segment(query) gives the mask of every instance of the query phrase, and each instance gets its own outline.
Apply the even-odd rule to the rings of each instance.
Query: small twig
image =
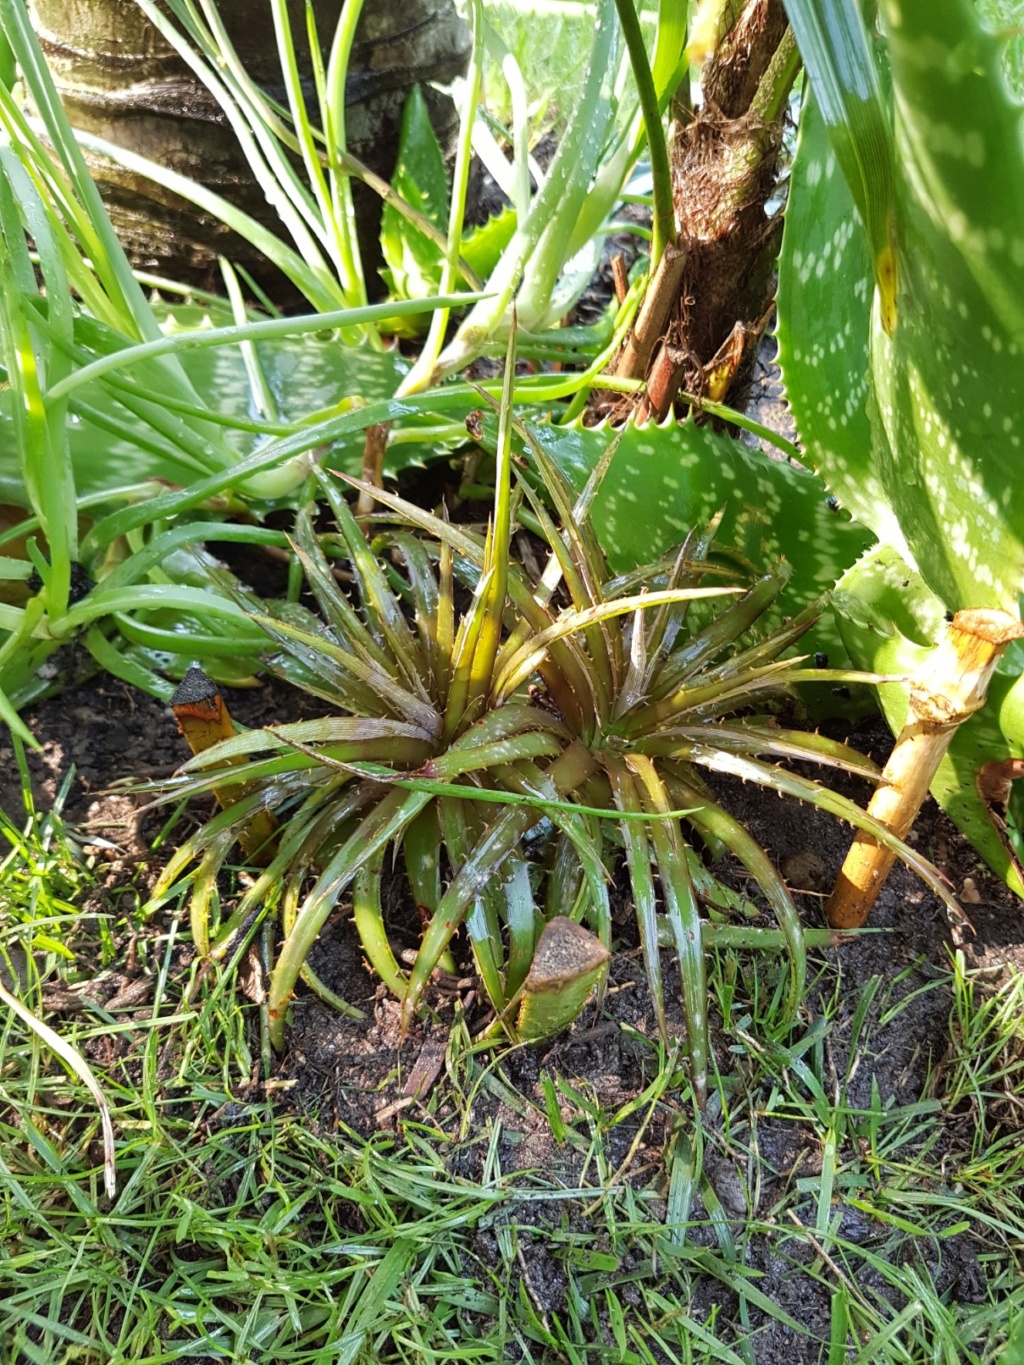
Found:
[[[687,353],[666,341],[662,343],[647,379],[647,388],[636,408],[634,420],[638,426],[652,419],[659,422],[666,417],[681,387],[685,373]]]
[[[372,424],[366,428],[362,470],[362,481],[376,489],[382,487],[384,458],[386,453],[391,423]],[[373,512],[375,501],[368,488],[360,488],[357,504],[357,519],[364,524],[364,531],[368,529],[365,523]]]
[[[682,278],[688,254],[686,249],[675,243],[670,243],[666,247],[658,266],[648,283],[641,306],[628,339],[614,366],[613,372],[617,378],[643,379],[647,376],[655,346],[663,336],[672,309],[678,303]]]
[[[617,301],[620,305],[624,303],[627,296],[629,287],[628,276],[625,263],[625,259],[622,253],[616,253],[611,260],[612,279],[614,291]]]

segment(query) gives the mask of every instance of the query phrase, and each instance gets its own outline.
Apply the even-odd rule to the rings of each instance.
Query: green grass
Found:
[[[329,1104],[299,1113],[289,1081],[264,1087],[260,1009],[242,1002],[234,981],[195,980],[176,905],[146,920],[130,887],[112,902],[97,855],[85,862],[58,811],[1,829],[9,847],[0,895],[4,959],[21,962],[19,994],[38,1011],[42,992],[123,967],[130,943],[153,984],[150,1005],[112,1014],[95,1005],[48,1018],[89,1061],[111,1106],[117,1139],[117,1200],[104,1199],[95,1103],[30,1029],[11,1014],[0,1029],[0,1300],[4,1305],[3,1362],[149,1365],[183,1359],[309,1363],[487,1361],[752,1362],[784,1339],[794,1360],[879,1362],[995,1362],[1024,1319],[1021,1115],[1024,1110],[1023,981],[995,990],[965,974],[961,958],[922,989],[949,1006],[949,1054],[935,1058],[920,1097],[903,1104],[871,1078],[922,993],[900,978],[849,993],[835,964],[823,964],[809,996],[821,1015],[794,1034],[782,1028],[783,975],[771,960],[717,951],[708,966],[719,1018],[717,1065],[703,1126],[681,1105],[683,1059],[626,1025],[645,1077],[637,1095],[614,1107],[600,1065],[574,1072],[557,1052],[546,1060],[536,1086],[518,1086],[515,1056],[476,1052],[457,1018],[441,1078],[427,1100],[400,1112],[395,1130],[361,1134],[334,1123]],[[967,1290],[947,1270],[963,1262],[968,1240],[977,1264]]]

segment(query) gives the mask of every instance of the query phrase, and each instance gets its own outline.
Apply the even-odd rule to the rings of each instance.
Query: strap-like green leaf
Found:
[[[891,335],[897,323],[897,255],[895,233],[893,150],[889,121],[870,49],[868,35],[856,0],[786,0],[786,9],[835,154],[867,231],[885,328]]]

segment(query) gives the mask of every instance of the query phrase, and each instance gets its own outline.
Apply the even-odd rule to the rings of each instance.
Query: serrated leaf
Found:
[[[417,84],[409,94],[404,109],[397,161],[391,184],[397,194],[439,228],[445,230],[449,211],[449,189],[443,154],[432,126],[421,89]],[[419,298],[438,291],[444,254],[441,247],[389,204],[385,204],[382,215],[380,239],[392,291],[396,298]]]
[[[509,206],[463,236],[461,247],[462,258],[481,279],[487,279],[497,265],[505,248],[514,234],[517,220],[514,208]]]
[[[784,556],[793,567],[789,588],[774,619],[791,614],[831,588],[838,577],[874,540],[868,531],[828,505],[824,485],[814,475],[751,450],[707,427],[673,423],[625,428],[593,505],[590,519],[613,572],[624,572],[654,559],[682,541],[691,528],[707,522],[724,506],[725,512],[716,542],[736,548],[760,570],[768,569]],[[579,493],[613,436],[606,428],[564,427],[529,424],[531,432]],[[823,649],[837,665],[845,657],[832,622],[825,618],[807,638],[806,649]]]

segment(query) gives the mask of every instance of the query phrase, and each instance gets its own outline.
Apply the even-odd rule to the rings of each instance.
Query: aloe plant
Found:
[[[616,852],[625,853],[659,1027],[668,1032],[659,946],[667,937],[677,956],[693,1091],[702,1103],[708,1064],[704,937],[722,918],[751,908],[719,884],[698,855],[701,847],[732,851],[761,890],[779,928],[734,925],[737,940],[755,948],[766,931],[790,958],[789,1009],[796,1012],[805,982],[805,935],[788,890],[764,853],[714,799],[701,773],[726,773],[800,798],[870,830],[945,895],[935,871],[850,801],[765,759],[796,757],[877,777],[874,764],[841,744],[776,725],[766,701],[802,680],[840,682],[862,675],[811,668],[781,656],[821,614],[815,603],[775,630],[758,633],[755,626],[790,578],[784,562],[754,581],[712,559],[715,522],[641,572],[613,577],[587,518],[598,486],[620,455],[611,445],[578,496],[512,412],[513,356],[509,356],[499,430],[494,514],[483,538],[383,491],[370,547],[338,487],[319,469],[315,473],[338,529],[318,538],[308,509],[297,521],[294,547],[323,614],[322,624],[296,606],[254,617],[278,648],[275,666],[294,682],[333,703],[337,715],[238,735],[191,758],[169,790],[175,796],[234,787],[245,794],[179,850],[162,879],[166,888],[198,858],[193,893],[206,913],[212,879],[257,810],[274,810],[280,825],[276,854],[224,924],[201,930],[223,957],[268,909],[280,904],[285,938],[269,987],[272,1038],[281,1044],[289,1001],[300,974],[330,999],[305,960],[322,925],[345,892],[369,963],[400,999],[407,1029],[463,924],[486,994],[508,1028],[519,991],[527,992],[520,1018],[534,1037],[552,1016],[531,966],[537,936],[547,915],[587,920],[606,950],[611,946],[606,879]],[[416,960],[406,974],[389,940],[380,895],[387,850],[401,845],[414,899],[428,914]],[[536,583],[509,556],[515,506],[522,498],[551,550],[548,565]],[[523,836],[546,815],[556,831],[544,915],[520,845]],[[526,480],[513,496],[513,432],[530,447],[543,492]],[[349,560],[361,600],[356,610],[331,574],[331,555]],[[577,1005],[600,970],[599,952],[580,976]],[[461,579],[473,592],[471,605],[457,618],[454,586]]]
[[[874,44],[855,5],[788,0],[813,92],[803,111],[780,269],[779,310],[780,356],[789,397],[807,456],[844,505],[879,537],[880,549],[841,582],[837,600],[846,647],[863,667],[891,667],[938,638],[945,613],[980,606],[1016,612],[1024,565],[1024,511],[1011,486],[1021,444],[1024,328],[1024,153],[1019,100],[1006,85],[1004,38],[986,28],[980,9],[964,0],[881,0],[882,39]],[[994,868],[1020,893],[1021,870],[977,787],[982,767],[1024,754],[1019,650],[1011,646],[999,668],[989,707],[963,726],[932,791]],[[891,721],[906,713],[906,694],[889,685],[882,700]]]

